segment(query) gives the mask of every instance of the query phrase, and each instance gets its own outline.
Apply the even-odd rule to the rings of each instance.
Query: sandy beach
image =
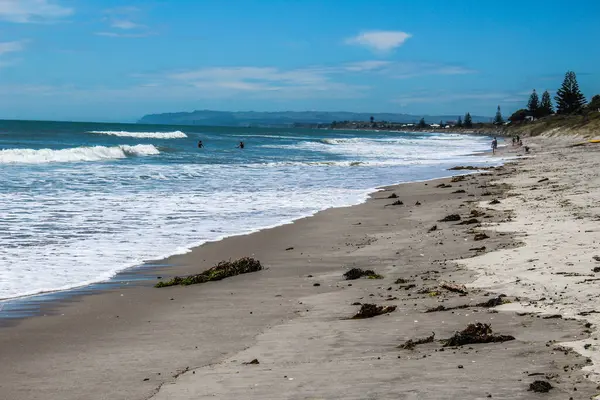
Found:
[[[374,193],[364,205],[327,210],[288,225],[204,245],[187,254],[164,260],[170,267],[153,271],[164,280],[173,276],[198,273],[222,260],[250,256],[260,260],[265,270],[219,281],[185,287],[153,288],[157,280],[81,297],[44,308],[43,314],[0,328],[0,399],[16,400],[135,399],[177,400],[182,399],[481,399],[588,399],[600,393],[596,327],[600,320],[598,281],[600,268],[600,223],[599,145],[569,147],[573,140],[528,139],[531,155],[509,147],[501,151],[519,157],[500,168],[454,180],[450,177],[467,171],[448,171],[448,178],[393,186]],[[514,340],[446,347],[442,341],[476,322],[490,324],[494,334],[512,336]],[[364,303],[397,307],[390,313],[366,319],[351,319]],[[371,269],[384,278],[345,280],[343,274],[351,268]],[[406,341],[428,337],[434,332],[435,340],[407,349],[398,348]],[[546,394],[529,391],[533,381],[546,381],[553,387]],[[460,220],[440,222],[451,214],[459,214]],[[497,307],[485,306],[486,301],[498,299]]]

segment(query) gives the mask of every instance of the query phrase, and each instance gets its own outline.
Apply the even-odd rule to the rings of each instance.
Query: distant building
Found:
[[[531,122],[535,121],[535,118],[532,116],[525,116],[525,121]]]

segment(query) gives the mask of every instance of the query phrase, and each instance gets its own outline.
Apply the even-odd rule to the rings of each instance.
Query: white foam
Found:
[[[108,135],[123,137],[144,138],[167,139],[186,138],[188,137],[185,133],[181,131],[163,132],[140,132],[118,131],[89,131],[88,133]]]
[[[117,169],[112,163],[88,162],[75,165],[48,164],[41,167],[0,167],[0,181],[5,182],[0,193],[0,225],[0,299],[72,287],[104,279],[125,268],[178,253],[205,242],[286,223],[324,209],[361,203],[374,188],[395,183],[436,177],[455,160],[482,163],[484,157],[462,155],[484,148],[488,149],[487,141],[466,138],[442,144],[427,136],[423,140],[410,136],[391,138],[349,138],[330,144],[307,139],[295,144],[277,146],[276,141],[265,147],[296,150],[274,158],[253,156],[251,152],[235,152],[241,163],[224,163],[186,162],[197,157],[198,152],[191,152],[188,160],[184,152],[164,154],[165,163],[140,159],[136,162],[120,163]],[[0,151],[0,162],[41,163],[100,160],[159,153],[153,145],[90,147],[55,150],[20,149]]]
[[[116,159],[123,159],[130,155],[137,156],[152,155],[156,155],[160,153],[155,146],[147,144],[139,144],[134,146],[124,145],[109,147],[104,146],[82,147],[70,148],[54,150],[55,149],[10,149],[0,150],[0,164],[16,164],[20,163],[29,164],[79,162],[92,161],[98,161]]]

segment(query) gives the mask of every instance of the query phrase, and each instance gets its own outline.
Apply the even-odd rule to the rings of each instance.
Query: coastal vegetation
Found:
[[[540,97],[534,88],[525,107],[517,110],[505,120],[500,105],[497,106],[495,117],[484,123],[479,117],[476,123],[469,111],[455,119],[451,117],[438,123],[427,123],[426,117],[419,118],[418,122],[406,123],[398,123],[378,120],[371,116],[370,122],[350,121],[335,121],[327,127],[331,129],[354,129],[404,131],[442,131],[448,129],[468,133],[494,133],[500,135],[522,135],[559,134],[564,133],[585,136],[593,136],[600,128],[600,95],[594,95],[588,104],[578,85],[576,74],[572,71],[567,71],[565,75],[561,87],[557,90],[553,100],[549,90],[545,90]]]
[[[198,274],[182,277],[177,276],[166,282],[161,281],[155,285],[156,288],[160,288],[180,285],[185,286],[220,280],[230,277],[242,274],[259,271],[264,269],[259,261],[249,257],[245,257],[240,259],[232,261],[221,261],[215,266]]]

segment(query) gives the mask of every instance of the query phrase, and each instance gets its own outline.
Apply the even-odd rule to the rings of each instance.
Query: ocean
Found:
[[[184,252],[203,243],[288,223],[325,209],[361,203],[378,187],[395,183],[424,180],[451,175],[447,168],[460,164],[479,165],[493,162],[490,158],[471,154],[489,150],[490,137],[443,134],[267,128],[242,128],[21,121],[0,121],[0,300],[67,289],[105,280],[122,270]],[[236,147],[241,140],[246,144],[244,150]],[[197,148],[197,141],[202,140],[206,148]]]

